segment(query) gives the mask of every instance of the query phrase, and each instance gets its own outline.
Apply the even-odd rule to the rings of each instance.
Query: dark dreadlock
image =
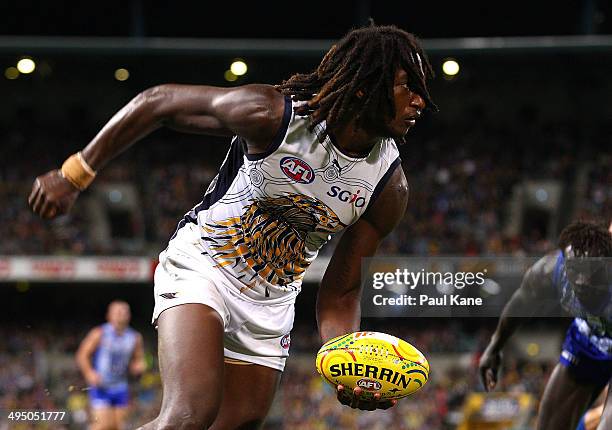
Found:
[[[394,26],[379,26],[371,25],[350,32],[328,51],[315,71],[307,74],[296,74],[276,87],[284,94],[292,96],[293,100],[309,102],[297,110],[298,114],[310,116],[310,132],[324,119],[327,127],[319,133],[318,140],[323,141],[327,134],[327,129],[347,124],[350,120],[355,119],[357,127],[378,128],[395,115],[393,88],[396,70],[401,67],[408,73],[408,86],[423,98],[429,110],[438,111],[427,90],[426,81],[433,78],[433,70],[417,38],[413,35]]]
[[[567,246],[571,245],[573,249],[578,250],[583,255],[587,253],[591,257],[612,257],[612,235],[603,224],[591,221],[575,221],[569,225],[561,232],[558,243],[559,249],[564,250]]]

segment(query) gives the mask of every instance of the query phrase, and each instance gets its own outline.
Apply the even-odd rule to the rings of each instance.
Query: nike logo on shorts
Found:
[[[169,292],[171,293],[166,293],[160,294],[160,296],[166,299],[172,299],[176,298],[178,293],[176,292]]]

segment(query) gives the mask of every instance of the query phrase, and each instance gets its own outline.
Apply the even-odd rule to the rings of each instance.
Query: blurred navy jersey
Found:
[[[599,309],[589,309],[580,301],[571,287],[567,274],[563,252],[559,252],[553,274],[553,285],[560,298],[561,306],[575,318],[568,330],[563,346],[560,358],[560,363],[567,367],[570,371],[579,381],[598,385],[605,386],[612,376],[612,337],[610,337],[610,299],[600,304]]]
[[[591,384],[600,385],[602,389],[612,377],[612,353],[606,345],[610,345],[611,339],[607,337],[600,337],[593,334],[589,331],[589,327],[585,321],[577,317],[572,323],[569,328],[563,346],[560,358],[560,363],[569,369],[572,374],[581,382]]]
[[[99,387],[109,390],[127,389],[128,383],[127,379],[129,364],[133,354],[136,345],[137,335],[136,331],[128,327],[120,334],[117,333],[111,324],[107,323],[102,326],[103,334],[99,345],[95,352],[93,360],[93,366],[96,372],[100,374],[102,381]]]

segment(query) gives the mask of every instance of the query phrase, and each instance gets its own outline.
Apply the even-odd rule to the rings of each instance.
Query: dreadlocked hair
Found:
[[[592,257],[612,257],[612,235],[603,224],[592,221],[584,221],[576,221],[567,226],[561,233],[559,238],[558,245],[561,250],[565,250],[566,247],[571,245],[574,250],[579,250],[580,253]]]
[[[303,105],[296,109],[297,114],[310,116],[309,130],[312,132],[318,124],[325,120],[327,126],[318,130],[318,140],[323,141],[328,133],[326,129],[344,125],[354,119],[357,127],[379,127],[395,115],[395,108],[393,90],[395,75],[398,68],[404,69],[408,76],[408,86],[423,98],[430,110],[437,111],[426,86],[426,81],[434,76],[433,70],[417,38],[412,34],[393,26],[378,26],[372,25],[351,31],[328,51],[315,71],[305,74],[295,74],[276,87],[282,94],[292,96],[293,101],[306,101]]]

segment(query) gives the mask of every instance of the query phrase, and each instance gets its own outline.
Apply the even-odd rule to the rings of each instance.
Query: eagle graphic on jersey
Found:
[[[254,200],[247,206],[240,217],[231,217],[224,220],[206,224],[204,228],[206,234],[202,239],[208,242],[214,258],[221,267],[231,265],[239,269],[243,274],[240,278],[247,286],[252,287],[257,275],[272,284],[283,287],[301,279],[310,262],[306,255],[308,251],[316,251],[333,235],[346,227],[329,207],[317,199],[300,194],[287,194],[282,196],[258,198]]]

